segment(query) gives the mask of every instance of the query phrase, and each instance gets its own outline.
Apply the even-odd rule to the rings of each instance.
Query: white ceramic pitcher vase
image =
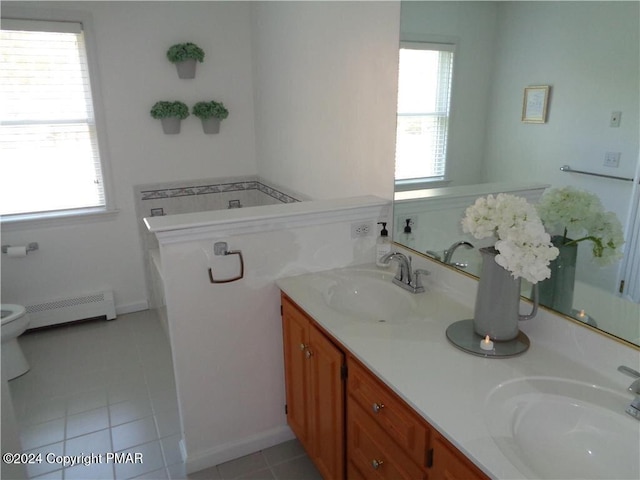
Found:
[[[478,249],[482,256],[482,266],[475,305],[473,324],[475,333],[484,338],[487,334],[493,341],[509,341],[514,339],[518,336],[519,330],[518,322],[522,320],[529,320],[537,314],[538,307],[537,288],[534,288],[533,308],[529,315],[523,315],[519,313],[521,279],[512,277],[511,273],[495,262],[495,258],[498,253],[496,249],[492,247]]]

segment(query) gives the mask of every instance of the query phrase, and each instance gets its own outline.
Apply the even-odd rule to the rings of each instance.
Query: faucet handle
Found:
[[[421,279],[421,275],[430,275],[430,271],[423,269],[416,269],[414,272],[415,279],[414,282],[415,288],[418,289],[422,288],[423,290],[423,287]]]
[[[634,378],[640,378],[640,372],[637,371],[629,367],[622,365],[620,365],[617,369],[618,371],[627,375]]]

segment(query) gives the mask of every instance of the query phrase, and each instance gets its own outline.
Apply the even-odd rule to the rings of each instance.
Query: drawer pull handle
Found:
[[[300,350],[303,351],[306,349],[307,349],[308,346],[303,343],[301,343],[300,346]]]
[[[372,407],[372,409],[374,413],[378,413],[385,407],[384,404],[380,403],[374,403]]]
[[[381,467],[384,462],[382,460],[378,460],[374,459],[371,463],[373,468],[377,470],[378,469]]]

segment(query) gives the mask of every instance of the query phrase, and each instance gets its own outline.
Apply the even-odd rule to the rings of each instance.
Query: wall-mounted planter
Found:
[[[195,104],[192,109],[192,113],[196,116],[201,119],[204,133],[209,134],[214,134],[219,133],[221,120],[227,118],[229,113],[222,103],[223,102],[209,101],[207,102],[201,101]]]
[[[219,133],[220,129],[220,125],[221,121],[217,118],[211,118],[207,119],[201,119],[203,130],[205,134],[215,134]]]
[[[195,78],[196,66],[196,62],[203,62],[205,54],[203,50],[195,44],[189,42],[171,46],[166,53],[168,60],[175,64],[179,78],[184,79],[191,79]]]
[[[181,119],[176,117],[172,117],[168,118],[162,118],[161,123],[164,134],[179,134],[181,130]]]
[[[161,120],[162,127],[165,134],[176,134],[180,133],[181,120],[187,118],[189,115],[189,110],[186,104],[180,101],[157,101],[151,109],[150,114],[153,118]]]
[[[184,61],[175,63],[179,79],[191,79],[195,78],[196,70],[196,66],[197,64],[195,59],[189,59]]]

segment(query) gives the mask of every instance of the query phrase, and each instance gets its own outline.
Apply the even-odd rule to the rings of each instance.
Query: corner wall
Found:
[[[395,123],[397,96],[398,33],[400,2],[258,2],[252,6],[252,20],[256,125],[256,148],[260,155],[258,167],[260,176],[306,194],[315,199],[322,199],[370,194],[392,199],[395,150]]]

